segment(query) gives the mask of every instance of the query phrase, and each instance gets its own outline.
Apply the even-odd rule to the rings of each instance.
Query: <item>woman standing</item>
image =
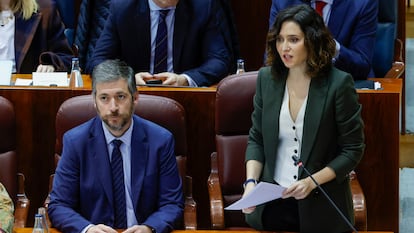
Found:
[[[56,9],[55,2],[51,0],[0,0],[0,35],[0,60],[13,60],[13,73],[31,73],[35,71],[42,72],[65,71],[69,71],[72,56],[72,52],[64,34],[64,26]]]
[[[360,115],[361,109],[355,89],[352,76],[333,67],[332,61],[335,51],[335,41],[325,26],[322,18],[309,6],[305,4],[285,9],[280,12],[268,35],[268,61],[270,66],[260,69],[254,101],[254,109],[246,154],[246,178],[244,195],[250,192],[258,181],[277,183],[287,188],[283,194],[283,198],[255,207],[244,209],[247,222],[257,230],[315,232],[321,233],[350,232],[350,228],[321,193],[316,189],[316,185],[306,173],[295,165],[292,157],[297,156],[319,184],[326,190],[348,219],[353,223],[353,205],[348,176],[349,172],[354,169],[362,158],[364,147],[363,123]]]

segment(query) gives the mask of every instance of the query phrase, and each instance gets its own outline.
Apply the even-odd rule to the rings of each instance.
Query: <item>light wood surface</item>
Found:
[[[265,231],[256,231],[252,230],[240,231],[236,231],[216,230],[175,230],[171,232],[174,233],[233,233],[237,232],[250,233],[271,233],[271,232]],[[33,228],[16,228],[12,231],[15,233],[32,233]],[[359,233],[392,233],[394,232],[386,231],[359,231]],[[52,229],[49,229],[49,233],[59,233],[61,232],[54,228],[50,228]],[[287,232],[273,232],[274,233],[289,233]],[[121,230],[118,232],[122,232]]]

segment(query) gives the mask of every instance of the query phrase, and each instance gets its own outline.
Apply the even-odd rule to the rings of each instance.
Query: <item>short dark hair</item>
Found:
[[[276,45],[276,41],[284,22],[289,21],[297,23],[303,32],[304,34],[304,43],[308,52],[307,65],[307,74],[314,78],[322,75],[329,71],[332,66],[332,59],[335,54],[336,44],[334,39],[325,24],[322,17],[311,7],[307,4],[300,4],[285,9],[279,12],[274,23],[269,32],[267,38],[267,65],[271,65],[273,74],[277,77],[287,77],[288,69],[283,63],[277,51]]]
[[[112,60],[106,60],[99,64],[93,69],[92,76],[92,93],[95,97],[96,93],[96,84],[99,83],[111,82],[116,81],[120,79],[124,79],[127,80],[129,92],[133,97],[137,90],[136,85],[135,77],[133,69],[124,62],[118,59]]]

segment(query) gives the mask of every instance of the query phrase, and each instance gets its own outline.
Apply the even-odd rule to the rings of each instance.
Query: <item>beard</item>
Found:
[[[124,113],[120,113],[119,109],[116,111],[112,111],[108,114],[104,114],[100,111],[100,107],[96,103],[96,108],[97,112],[102,120],[106,126],[111,132],[114,135],[121,136],[129,127],[131,125],[132,117],[134,110],[134,104],[130,104],[129,109],[129,111],[121,111]]]
[[[102,119],[107,126],[111,131],[119,132],[124,130],[125,127],[129,121],[127,120],[129,120],[131,116],[126,114],[124,114],[122,115],[117,112],[116,112],[109,115],[103,117]],[[118,117],[120,118],[115,121],[111,120],[112,117]]]

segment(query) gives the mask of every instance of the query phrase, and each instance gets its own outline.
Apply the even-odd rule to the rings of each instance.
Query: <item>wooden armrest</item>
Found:
[[[221,189],[219,179],[218,172],[217,159],[217,155],[214,151],[211,155],[211,171],[207,181],[208,185],[209,196],[210,204],[210,209],[211,225],[212,229],[224,229],[225,225],[224,224],[224,206]]]
[[[48,206],[50,202],[50,194],[52,190],[53,186],[54,173],[53,175],[52,173],[49,177],[49,185],[48,194],[43,204],[43,207],[47,208],[46,209],[47,211],[48,207]]]
[[[25,192],[25,178],[23,174],[18,172],[17,176],[18,180],[18,189],[14,218],[15,216],[14,224],[14,228],[23,228],[26,226],[27,218],[30,206],[30,201],[26,195]]]
[[[404,48],[402,40],[397,38],[395,41],[394,61],[390,70],[385,74],[384,78],[400,78],[404,72],[405,70],[405,64],[403,58],[403,50]]]
[[[357,178],[356,174],[353,170],[350,174],[350,181],[352,196],[354,208],[355,222],[355,227],[359,230],[363,231],[367,231],[367,211],[365,197],[363,191]]]
[[[392,78],[397,79],[401,77],[405,70],[405,63],[399,61],[395,61],[397,62],[394,62],[390,70],[385,74],[384,78]]]
[[[186,156],[178,155],[176,157],[177,165],[183,185],[183,191],[185,199],[184,208],[184,219],[183,224],[184,229],[189,230],[196,230],[197,228],[197,205],[193,197],[192,192],[192,177],[187,175],[186,174],[186,170],[187,160]]]
[[[197,213],[196,208],[197,210],[197,205],[193,197],[192,192],[192,177],[190,176],[185,176],[185,189],[184,193],[185,197],[184,218],[184,226],[185,230],[196,230],[197,228]]]

